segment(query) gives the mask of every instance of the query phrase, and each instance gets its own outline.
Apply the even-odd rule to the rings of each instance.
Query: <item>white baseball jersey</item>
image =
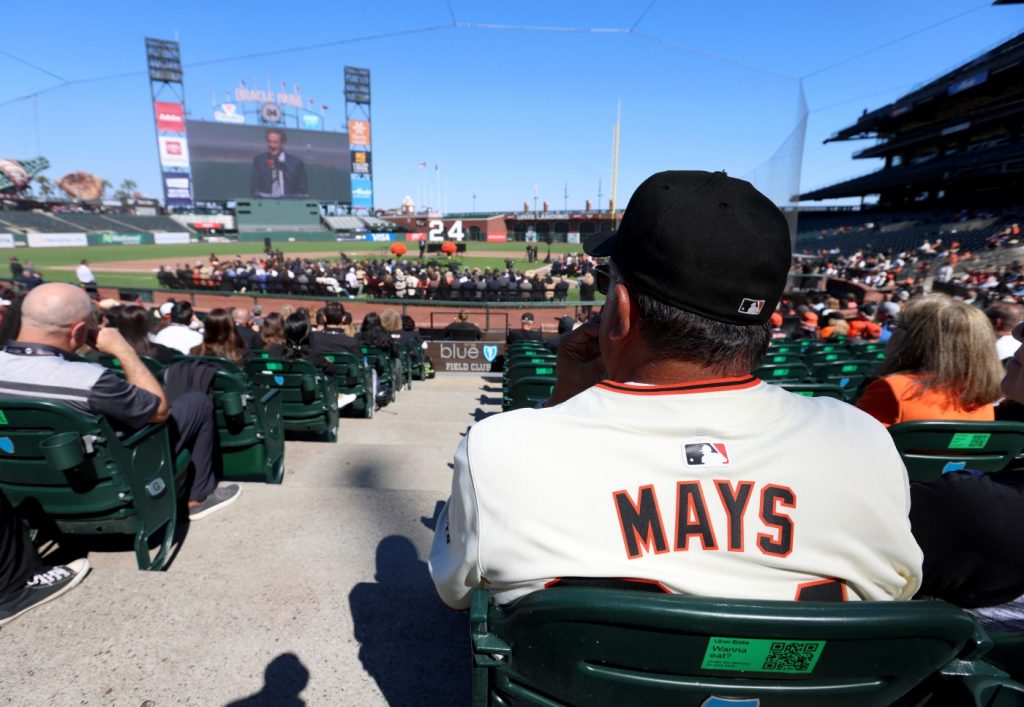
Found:
[[[664,591],[726,598],[887,600],[912,598],[920,584],[923,556],[910,531],[908,475],[886,429],[870,416],[835,399],[801,397],[748,376],[663,386],[603,382],[552,408],[507,412],[475,424],[456,451],[452,495],[439,518],[430,559],[430,571],[441,598],[452,608],[467,608],[473,587],[487,586],[502,604],[557,582],[577,578],[626,578],[659,584]]]

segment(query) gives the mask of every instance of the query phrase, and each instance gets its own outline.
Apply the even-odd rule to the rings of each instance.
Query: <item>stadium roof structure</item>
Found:
[[[886,162],[880,170],[800,195],[801,201],[851,197],[878,194],[882,206],[904,206],[922,202],[927,206],[969,207],[980,201],[1003,201],[1019,188],[1024,172],[1024,35],[1020,34],[903,96],[892,103],[872,111],[865,110],[856,123],[833,134],[825,142],[875,138],[875,144],[853,154],[854,159],[881,158]]]

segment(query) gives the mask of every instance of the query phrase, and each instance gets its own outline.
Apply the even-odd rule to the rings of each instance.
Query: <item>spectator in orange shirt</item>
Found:
[[[810,339],[815,340],[819,338],[818,321],[818,314],[812,311],[805,311],[801,316],[800,325],[794,334],[793,338],[798,339]]]
[[[849,337],[852,339],[856,338],[866,341],[877,341],[881,334],[882,326],[874,321],[877,309],[876,304],[868,303],[862,306],[858,311],[855,319],[849,323]]]
[[[993,403],[999,396],[999,385],[1003,372],[995,351],[995,337],[988,319],[981,310],[944,295],[932,295],[909,301],[894,323],[895,327],[886,347],[886,358],[882,369],[884,376],[870,384],[856,404],[887,426],[914,420],[956,420],[989,421],[994,419]]]

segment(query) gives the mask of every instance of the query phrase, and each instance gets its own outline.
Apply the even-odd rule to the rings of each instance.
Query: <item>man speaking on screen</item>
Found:
[[[308,187],[305,166],[301,159],[285,152],[286,136],[283,130],[273,128],[266,131],[267,151],[253,158],[251,189],[252,196],[265,198],[302,197],[308,196]]]

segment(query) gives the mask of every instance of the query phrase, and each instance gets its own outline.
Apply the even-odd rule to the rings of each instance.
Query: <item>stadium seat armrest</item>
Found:
[[[259,402],[261,407],[266,407],[270,402],[273,398],[279,394],[279,389],[266,389],[260,397]]]
[[[472,594],[470,613],[471,638],[474,656],[474,664],[478,666],[493,666],[501,664],[506,656],[511,655],[511,646],[497,635],[488,630],[488,616],[490,595],[486,590],[478,589]]]
[[[162,433],[166,428],[166,423],[155,423],[148,424],[135,432],[130,436],[122,441],[123,447],[132,448],[143,442],[151,437]]]

